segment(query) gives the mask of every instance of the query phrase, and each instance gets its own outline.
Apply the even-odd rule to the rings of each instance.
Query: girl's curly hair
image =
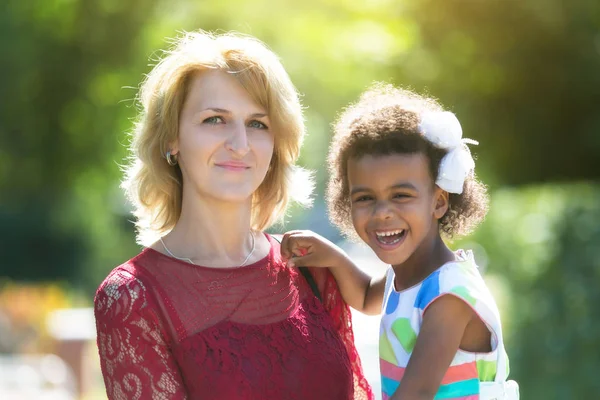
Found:
[[[440,162],[448,151],[436,147],[419,133],[420,115],[424,112],[444,110],[436,100],[418,95],[408,90],[396,88],[391,85],[377,84],[362,94],[358,102],[350,105],[342,112],[334,126],[334,134],[330,147],[328,156],[329,180],[327,190],[327,201],[331,221],[340,228],[346,236],[357,238],[352,223],[347,168],[348,160],[370,155],[408,154],[423,153],[429,161],[429,168],[433,183],[437,180]],[[440,232],[448,239],[468,234],[483,220],[487,212],[489,201],[486,186],[479,181],[473,172],[465,181],[462,194],[449,193],[449,209],[439,221]]]

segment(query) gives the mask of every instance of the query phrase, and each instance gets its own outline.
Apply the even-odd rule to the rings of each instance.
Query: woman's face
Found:
[[[266,110],[253,102],[249,95],[233,76],[223,71],[210,71],[199,74],[192,78],[187,96],[180,117],[178,138],[171,148],[172,154],[177,155],[183,177],[184,193],[194,191],[196,195],[224,202],[246,202],[264,180],[270,164],[274,148],[274,137]]]

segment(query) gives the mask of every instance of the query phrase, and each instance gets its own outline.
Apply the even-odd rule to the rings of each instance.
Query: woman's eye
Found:
[[[250,128],[261,129],[268,129],[267,125],[257,120],[251,120],[248,125]]]
[[[393,196],[395,198],[403,199],[401,198],[407,198],[411,197],[410,195],[403,193],[398,193]]]
[[[224,123],[224,121],[222,117],[218,116],[211,116],[213,117],[209,117],[204,120],[203,119],[203,123],[210,124],[215,124]]]

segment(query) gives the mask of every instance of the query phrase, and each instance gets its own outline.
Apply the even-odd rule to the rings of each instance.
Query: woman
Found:
[[[140,254],[113,270],[97,290],[95,308],[101,366],[109,399],[372,399],[372,392],[364,377],[354,344],[349,311],[331,274],[325,268],[310,271],[323,301],[318,300],[306,279],[295,269],[285,268],[277,241],[263,231],[282,216],[291,197],[292,184],[296,192],[310,192],[311,184],[308,175],[295,166],[305,129],[298,94],[276,56],[256,39],[232,34],[214,36],[203,32],[187,33],[150,73],[141,88],[142,113],[134,131],[131,160],[123,186],[134,205],[140,243],[146,246]]]

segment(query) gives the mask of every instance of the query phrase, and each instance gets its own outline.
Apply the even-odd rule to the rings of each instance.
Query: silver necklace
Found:
[[[162,237],[159,239],[166,252],[172,257],[179,260],[185,261],[194,265],[197,265],[189,258],[175,256],[168,248],[164,242]],[[252,239],[252,248],[250,252],[245,259],[242,264],[238,265],[241,267],[245,265],[255,251],[255,237],[253,231],[249,231]]]

